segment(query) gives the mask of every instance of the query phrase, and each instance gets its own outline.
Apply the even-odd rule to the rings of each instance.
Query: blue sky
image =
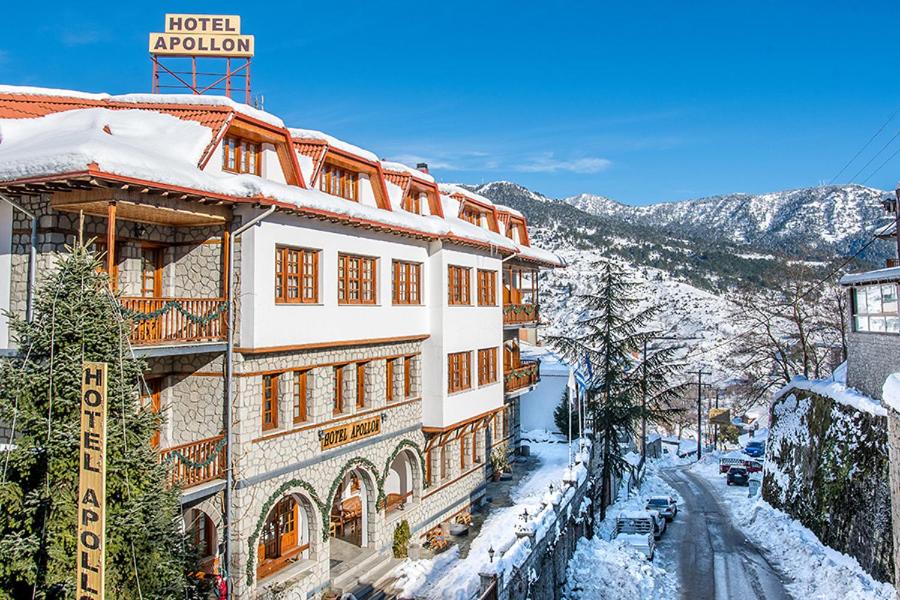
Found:
[[[511,180],[554,197],[589,191],[637,204],[739,191],[761,192],[828,183],[900,104],[900,45],[896,38],[900,4],[896,2],[467,2],[297,2],[276,4],[260,2],[44,2],[16,2],[4,7],[6,26],[0,42],[0,82],[112,92],[149,91],[151,69],[146,49],[148,32],[162,31],[164,12],[241,14],[244,33],[255,34],[254,93],[265,94],[265,107],[295,126],[324,130],[389,158],[409,162],[426,159],[440,180],[471,182]],[[891,190],[900,178],[900,154],[874,172],[900,145],[900,135],[854,181]],[[900,129],[900,114],[841,177],[846,182]]]

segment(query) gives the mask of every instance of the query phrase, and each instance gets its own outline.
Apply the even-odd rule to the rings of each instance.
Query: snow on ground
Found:
[[[540,438],[544,440],[530,443],[531,454],[541,460],[539,467],[521,480],[511,493],[512,507],[495,507],[485,520],[477,536],[473,541],[465,558],[459,558],[458,549],[453,548],[431,559],[405,562],[393,573],[399,576],[395,585],[404,592],[401,597],[449,600],[467,600],[477,594],[479,587],[479,572],[492,562],[487,551],[492,547],[495,552],[494,562],[518,541],[515,531],[521,521],[520,516],[525,508],[532,515],[538,515],[542,509],[541,502],[547,495],[551,482],[558,491],[569,461],[569,449],[562,436],[529,431],[524,437]]]
[[[654,560],[649,562],[638,552],[612,538],[616,516],[625,511],[644,510],[648,497],[656,495],[671,495],[681,502],[681,496],[656,474],[661,461],[649,461],[644,482],[639,492],[628,498],[622,497],[628,492],[624,490],[618,501],[608,507],[606,519],[596,526],[594,539],[580,539],[568,568],[565,596],[568,600],[673,600],[679,597],[676,556],[670,556],[658,546]]]
[[[691,469],[710,481],[731,514],[735,525],[757,545],[767,551],[769,558],[784,572],[794,579],[785,586],[794,597],[806,600],[896,600],[894,589],[890,584],[878,582],[865,572],[855,559],[822,544],[811,531],[785,513],[774,508],[757,496],[752,498],[748,496],[748,487],[727,487],[724,475],[720,475],[718,469],[718,452],[706,456]]]

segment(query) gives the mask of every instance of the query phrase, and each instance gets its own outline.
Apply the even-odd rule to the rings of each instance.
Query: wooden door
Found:
[[[290,499],[290,506],[286,507],[281,517],[282,519],[280,546],[280,555],[286,555],[297,546],[298,542],[299,506],[293,499]]]
[[[141,248],[141,297],[148,298],[158,298],[162,296],[162,261],[163,249],[155,246],[146,246]]]

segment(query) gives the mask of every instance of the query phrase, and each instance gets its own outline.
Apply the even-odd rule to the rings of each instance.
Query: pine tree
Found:
[[[625,463],[621,443],[636,433],[643,418],[665,424],[673,411],[672,402],[680,392],[681,385],[670,383],[678,365],[673,361],[677,349],[671,348],[655,352],[642,363],[641,352],[645,342],[653,339],[659,332],[653,329],[654,319],[659,309],[655,306],[638,309],[637,285],[609,261],[594,265],[599,270],[598,293],[579,296],[585,316],[575,324],[576,332],[570,335],[549,336],[548,341],[570,364],[585,367],[590,364],[587,380],[586,411],[592,422],[594,441],[602,450],[600,519],[605,519],[611,476],[620,474]]]
[[[14,448],[0,455],[0,598],[72,598],[75,586],[76,560],[76,512],[78,485],[81,374],[83,361],[108,362],[106,593],[108,598],[184,598],[191,593],[185,573],[191,566],[191,554],[180,528],[179,491],[166,487],[166,473],[149,441],[159,425],[159,416],[140,406],[139,385],[145,365],[127,350],[128,323],[124,323],[97,261],[81,244],[62,257],[57,267],[36,292],[33,323],[11,316],[10,323],[20,354],[0,365],[0,422],[15,423]]]
[[[570,426],[573,439],[580,436],[579,421],[579,417],[577,407],[570,404],[567,390],[565,390],[553,414],[554,422],[558,430],[564,435],[568,435]]]

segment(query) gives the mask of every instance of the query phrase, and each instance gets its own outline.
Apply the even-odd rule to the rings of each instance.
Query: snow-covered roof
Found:
[[[436,182],[433,176],[429,174],[399,162],[390,161],[386,161],[381,161],[382,167],[387,170],[403,172],[421,180],[431,183]]]
[[[568,376],[569,365],[550,348],[546,346],[535,346],[520,341],[520,353],[522,358],[531,359],[540,359],[540,376]]]
[[[364,159],[376,163],[380,161],[374,153],[370,151],[344,141],[323,132],[311,129],[289,128],[289,132],[292,138],[299,139],[312,139],[325,142],[330,146],[343,151],[360,157]]]
[[[629,519],[645,519],[650,518],[649,512],[645,510],[624,510],[619,513],[618,518]]]
[[[488,198],[487,198],[469,190],[459,185],[450,183],[440,183],[439,186],[440,192],[449,196],[455,194],[459,194],[477,202],[488,206],[494,208],[495,206],[494,202]]]
[[[900,267],[887,268],[864,272],[851,274],[847,274],[842,276],[839,283],[842,285],[850,285],[868,283],[887,282],[900,280]]]
[[[524,219],[524,215],[519,211],[510,207],[504,205],[494,204],[497,210],[508,213],[514,216],[519,217]]]
[[[419,215],[405,211],[376,208],[320,192],[249,174],[235,174],[203,167],[231,115],[236,113],[269,125],[297,139],[315,139],[377,164],[381,161],[373,153],[319,131],[304,129],[287,129],[278,117],[225,97],[181,94],[97,94],[55,89],[0,85],[0,94],[5,94],[8,108],[0,120],[0,182],[88,173],[181,188],[237,201],[250,199],[264,203],[269,202],[327,218],[335,216],[408,234],[448,238],[452,241],[472,244],[552,265],[562,264],[558,256],[540,249],[522,246],[504,236],[457,218],[459,203],[444,195],[440,201],[456,210],[445,210],[446,217]],[[429,184],[434,177],[398,163],[384,162],[388,169],[403,171]],[[491,201],[457,186],[449,185],[446,193],[461,193],[493,207]],[[196,117],[192,107],[208,107],[218,123],[213,127],[210,119]]]

